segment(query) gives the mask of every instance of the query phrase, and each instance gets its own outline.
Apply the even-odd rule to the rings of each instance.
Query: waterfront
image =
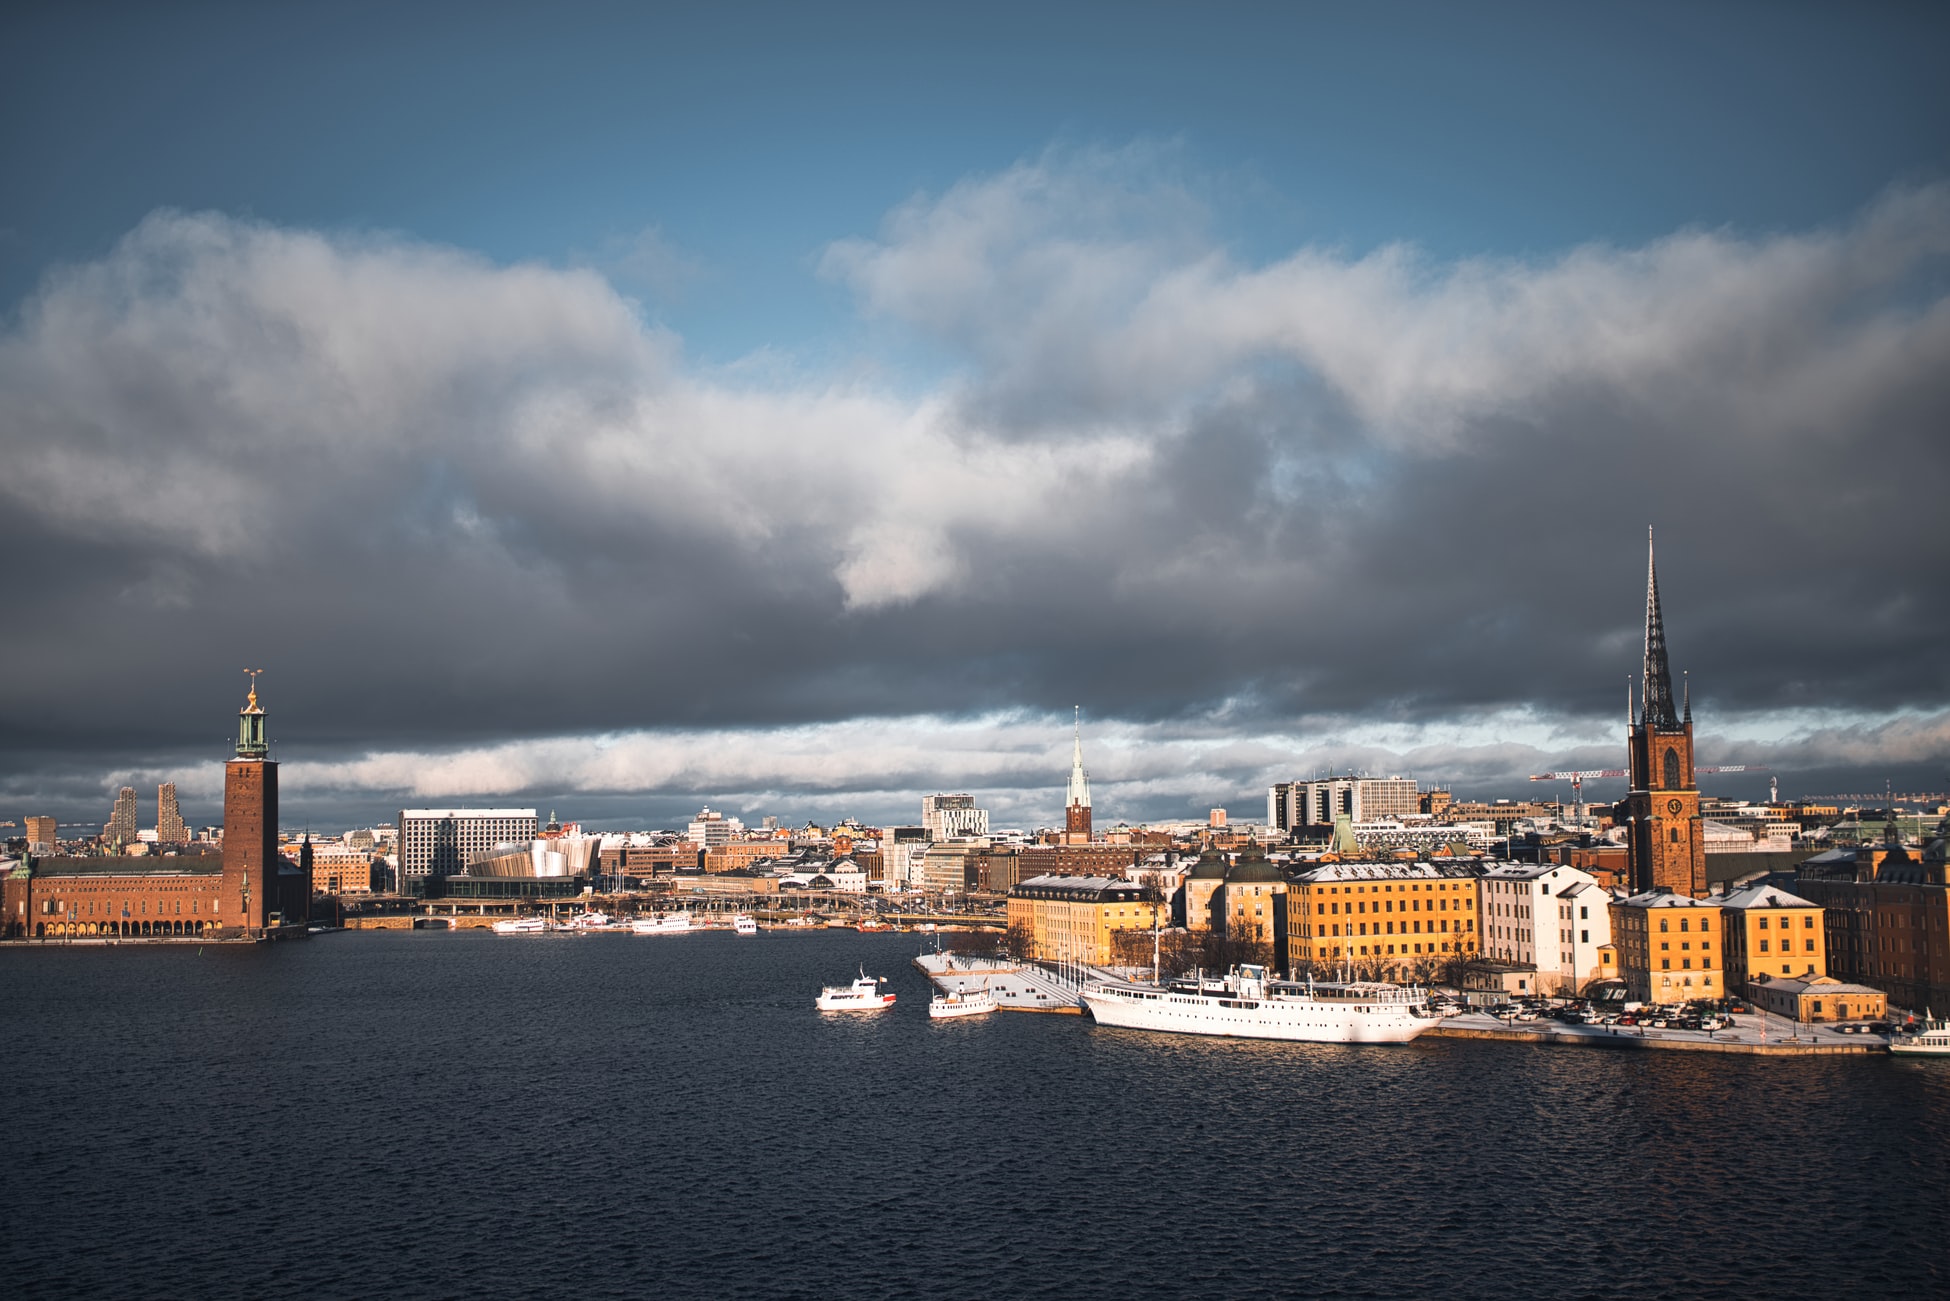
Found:
[[[1731,1296],[1944,1291],[1938,1215],[1950,1192],[1950,1063],[1871,1058],[1773,1060],[1700,1054],[1570,1053],[1539,1046],[1427,1039],[1401,1047],[1348,1047],[1174,1038],[1101,1029],[1078,1017],[1005,1016],[931,1024],[913,935],[508,939],[470,932],[334,934],[300,945],[1,953],[0,1085],[19,1107],[0,1181],[8,1227],[0,1266],[18,1296],[908,1295]],[[811,995],[864,965],[901,995],[894,1010],[871,1017],[819,1017]]]

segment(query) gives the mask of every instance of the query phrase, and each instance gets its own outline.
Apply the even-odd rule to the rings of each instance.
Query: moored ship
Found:
[[[635,935],[661,935],[688,934],[695,928],[692,917],[687,909],[657,917],[641,917],[632,921],[630,928]]]
[[[960,989],[934,994],[929,1006],[929,1015],[931,1019],[955,1018],[985,1014],[997,1010],[998,1004],[993,994],[984,986],[976,989]]]
[[[1425,1000],[1420,990],[1378,983],[1319,984],[1269,979],[1265,966],[1243,963],[1222,978],[1198,977],[1158,985],[1096,981],[1083,988],[1081,999],[1099,1025],[1180,1033],[1318,1042],[1369,1043],[1406,1043],[1436,1023],[1418,1012]]]
[[[1893,1035],[1888,1046],[1892,1054],[1943,1055],[1950,1056],[1950,1021],[1933,1019],[1926,1011],[1926,1019],[1915,1033]]]

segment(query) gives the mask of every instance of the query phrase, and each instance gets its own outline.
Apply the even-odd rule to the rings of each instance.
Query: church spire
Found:
[[[1091,807],[1087,775],[1083,765],[1080,736],[1080,706],[1076,706],[1075,729],[1072,772],[1070,776],[1067,806],[1087,809]]]
[[[1642,723],[1659,729],[1676,729],[1680,724],[1676,712],[1668,662],[1652,544],[1652,530],[1648,526],[1648,570]]]

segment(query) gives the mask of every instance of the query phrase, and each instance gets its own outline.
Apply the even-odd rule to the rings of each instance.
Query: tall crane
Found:
[[[1572,784],[1576,816],[1582,820],[1583,812],[1581,793],[1582,780],[1589,778],[1603,778],[1626,777],[1630,775],[1629,769],[1606,769],[1596,770],[1555,771],[1531,776],[1530,781],[1569,780]],[[1695,766],[1695,775],[1704,774],[1736,773],[1754,771],[1769,771],[1765,765],[1727,765],[1723,766]]]

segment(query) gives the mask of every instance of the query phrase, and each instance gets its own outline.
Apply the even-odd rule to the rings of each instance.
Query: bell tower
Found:
[[[1076,711],[1072,772],[1070,776],[1065,813],[1065,829],[1063,838],[1064,844],[1089,844],[1092,833],[1092,813],[1087,774],[1083,766],[1080,738],[1080,705]]]
[[[222,926],[256,932],[270,923],[272,914],[281,905],[274,899],[275,875],[279,867],[277,763],[269,759],[265,728],[266,716],[254,687],[261,670],[247,670],[252,683],[245,707],[240,711],[236,755],[226,764],[220,914]]]
[[[1634,718],[1628,704],[1628,738],[1630,787],[1627,802],[1632,889],[1641,892],[1663,886],[1679,894],[1700,897],[1706,892],[1703,828],[1694,768],[1694,735],[1688,684],[1682,703],[1676,706],[1670,674],[1651,537],[1649,528],[1644,667],[1639,710]]]

